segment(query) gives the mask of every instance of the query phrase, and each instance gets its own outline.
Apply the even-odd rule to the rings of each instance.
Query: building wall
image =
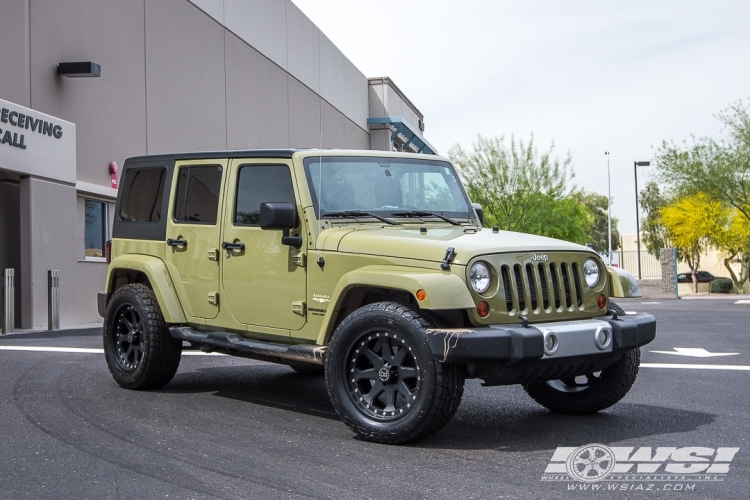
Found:
[[[0,98],[75,124],[77,141],[60,157],[72,160],[72,166],[32,160],[30,169],[18,171],[15,158],[0,166],[0,180],[5,170],[11,172],[19,194],[15,208],[1,208],[0,219],[14,210],[21,225],[31,224],[25,242],[50,241],[64,246],[53,259],[41,246],[14,258],[34,279],[20,287],[25,308],[19,314],[27,328],[43,326],[46,303],[46,269],[60,269],[62,287],[73,287],[61,304],[63,326],[99,321],[94,294],[102,288],[107,266],[84,259],[80,242],[85,220],[82,209],[84,196],[112,202],[117,191],[110,188],[109,162],[121,164],[130,156],[182,151],[264,148],[372,148],[366,118],[371,117],[368,80],[290,0],[17,0],[0,0]],[[100,78],[66,78],[55,74],[58,62],[92,61],[102,65]],[[32,158],[31,149],[13,152],[20,162]],[[405,102],[399,112],[411,119],[407,106]],[[3,247],[1,256],[11,251]]]
[[[301,11],[291,0],[189,0],[218,23],[265,56],[272,62],[315,93],[363,130],[367,130],[367,119],[369,115],[369,106],[367,92],[367,78],[354,65]]]
[[[21,288],[21,318],[23,328],[47,328],[47,270],[58,270],[60,279],[60,326],[74,326],[80,322],[77,312],[77,303],[79,291],[74,227],[76,214],[75,188],[69,185],[31,177],[25,177],[20,180],[20,210],[21,236],[21,272],[22,280],[16,279],[16,286]]]
[[[322,124],[324,147],[369,148],[367,78],[288,0],[233,0],[207,2],[180,0],[22,0],[4,2],[0,25],[0,46],[21,49],[0,51],[0,97],[76,123],[78,132],[77,180],[108,187],[109,183],[108,163],[136,155],[227,148],[320,147]],[[58,62],[91,60],[102,66],[102,77],[69,79],[54,74]]]

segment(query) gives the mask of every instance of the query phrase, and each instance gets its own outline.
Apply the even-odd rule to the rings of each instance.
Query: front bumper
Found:
[[[465,364],[527,364],[534,361],[547,365],[557,364],[579,360],[616,359],[624,352],[651,342],[656,336],[656,321],[654,315],[642,313],[616,318],[602,317],[585,320],[535,324],[524,327],[520,325],[495,325],[487,327],[452,329],[428,329],[428,342],[435,358],[441,362]],[[595,332],[608,324],[613,338],[605,349],[595,343]],[[544,344],[545,333],[555,332],[559,341],[557,350],[552,354],[545,353]]]

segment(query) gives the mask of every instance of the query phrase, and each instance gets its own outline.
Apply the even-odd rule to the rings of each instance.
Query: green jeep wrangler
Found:
[[[332,404],[346,425],[363,439],[385,443],[403,443],[420,439],[441,429],[457,411],[466,378],[480,378],[487,386],[521,384],[533,399],[552,411],[584,415],[609,407],[625,396],[637,376],[641,346],[655,339],[655,318],[649,314],[626,315],[608,297],[640,296],[638,285],[629,273],[606,267],[598,255],[587,247],[543,237],[483,228],[481,206],[472,205],[451,163],[444,157],[374,151],[252,150],[136,157],[126,160],[116,206],[105,291],[98,298],[106,360],[115,381],[126,389],[155,389],[168,383],[176,373],[183,348],[193,348],[285,364],[301,373],[323,373]]]

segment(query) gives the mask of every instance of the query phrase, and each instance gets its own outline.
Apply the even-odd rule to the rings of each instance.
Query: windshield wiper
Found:
[[[374,218],[391,225],[401,225],[401,223],[385,218],[370,212],[364,211],[346,210],[348,211],[323,211],[322,214],[323,217],[334,217],[349,218],[366,217],[370,217]]]
[[[428,211],[412,210],[408,211],[390,212],[393,217],[426,217],[430,216],[438,218],[448,222],[453,225],[459,226],[462,224],[456,220],[442,215],[437,213]]]

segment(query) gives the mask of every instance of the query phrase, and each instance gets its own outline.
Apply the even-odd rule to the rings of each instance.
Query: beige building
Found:
[[[0,0],[0,187],[0,269],[15,269],[15,328],[47,328],[47,269],[59,270],[61,327],[99,322],[94,294],[102,289],[105,272],[104,243],[109,237],[116,190],[115,168],[130,156],[185,151],[263,148],[347,148],[435,152],[424,137],[424,116],[389,78],[367,78],[290,0]]]

